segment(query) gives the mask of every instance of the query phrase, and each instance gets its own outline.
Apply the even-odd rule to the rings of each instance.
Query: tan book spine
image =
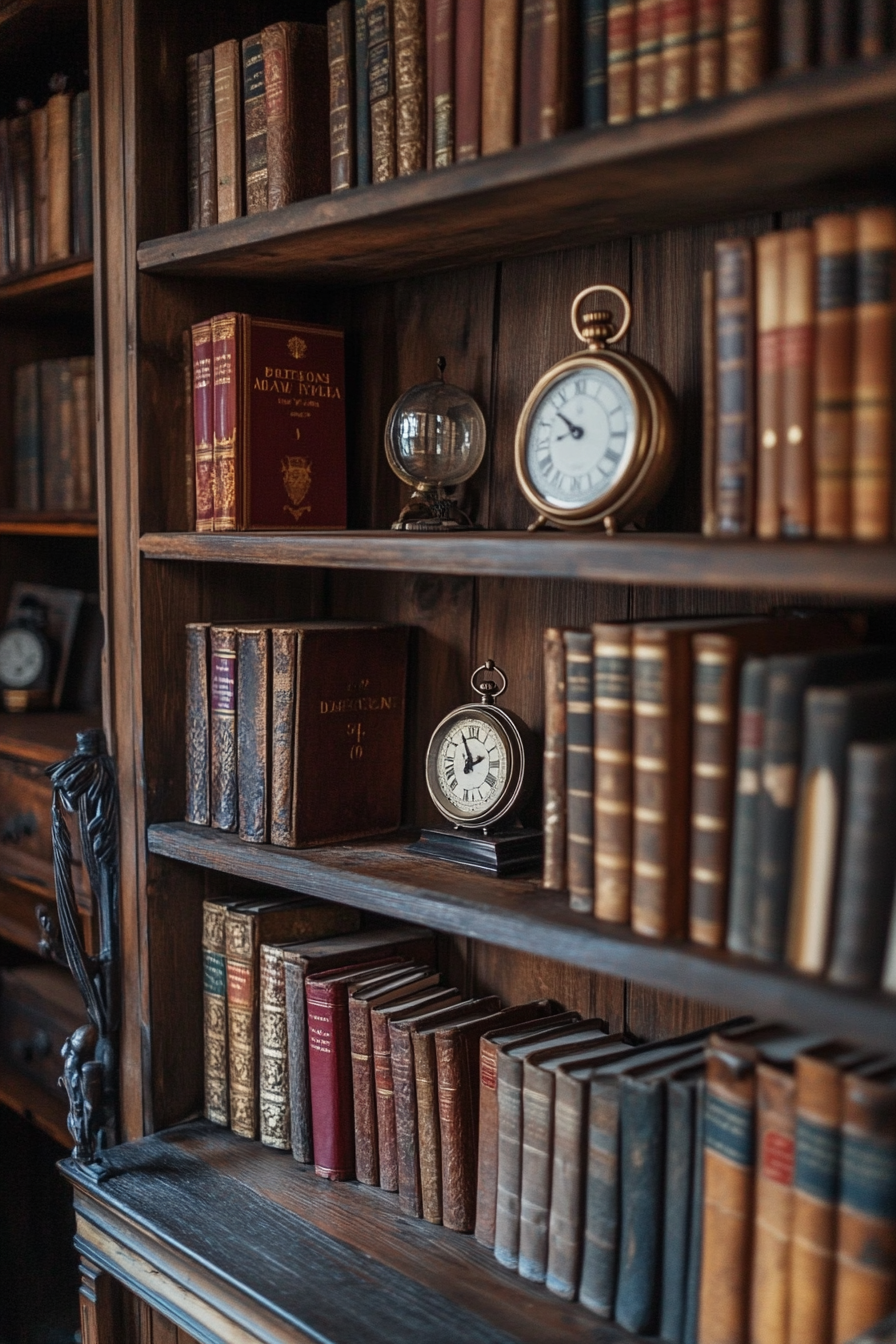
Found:
[[[484,0],[483,9],[482,90],[482,112],[481,145],[483,155],[502,151],[513,147],[517,139],[516,117],[519,45],[519,0]]]
[[[756,409],[756,534],[763,538],[775,538],[780,534],[781,492],[782,342],[784,267],[784,235],[780,232],[773,232],[757,238],[755,243],[756,273],[757,404]]]
[[[783,235],[783,294],[780,362],[781,372],[780,512],[782,533],[786,536],[808,537],[812,530],[813,461],[812,444],[814,299],[814,240],[811,228],[787,230]]]
[[[761,84],[766,74],[769,42],[767,5],[766,0],[728,0],[727,7],[725,37],[725,91],[729,93],[747,92]]]
[[[592,627],[594,658],[594,771],[595,895],[594,912],[597,918],[628,924],[630,916],[632,844],[632,628],[619,624],[598,624]]]
[[[258,1135],[258,947],[257,921],[252,914],[239,915],[231,910],[225,918],[225,947],[227,963],[227,1008],[230,1120],[232,1131],[254,1140]]]
[[[294,629],[273,627],[271,634],[272,681],[271,758],[271,844],[294,848],[296,843],[295,810],[293,804],[293,747],[295,731],[297,634]]]
[[[725,939],[736,742],[738,682],[737,641],[726,635],[706,633],[693,636],[693,711],[692,794],[690,860],[689,932],[691,940],[708,946],[721,947]]]
[[[476,1240],[490,1249],[494,1249],[497,1193],[499,1125],[497,1081],[499,1048],[495,1042],[483,1037],[480,1041],[479,1110],[479,1127],[477,1169],[477,1203],[475,1229]]]
[[[619,124],[631,121],[635,113],[635,61],[636,39],[636,8],[634,0],[608,0],[607,19],[607,80],[608,124]]]
[[[896,255],[896,209],[888,207],[860,211],[856,217],[857,276],[851,517],[853,538],[878,542],[892,535],[893,460],[894,446],[894,318],[896,314],[896,295],[894,291],[894,259]]]
[[[291,1130],[285,980],[283,946],[275,944],[264,944],[260,950],[260,995],[259,1018],[260,1074],[260,1136],[262,1144],[285,1151],[291,1150]]]
[[[562,629],[549,628],[544,631],[545,723],[545,739],[543,769],[543,827],[544,839],[543,884],[546,889],[561,890],[566,889],[566,661]]]
[[[702,498],[702,533],[706,536],[713,536],[717,534],[716,503],[717,380],[716,361],[715,297],[715,273],[713,267],[703,271],[702,285],[701,339],[702,343],[702,467],[701,476]]]
[[[426,150],[425,47],[425,20],[423,0],[394,0],[396,157],[398,176],[410,175],[424,169]]]
[[[803,1054],[796,1059],[796,1153],[790,1274],[790,1307],[789,1344],[831,1344],[833,1316],[840,1133],[842,1117],[842,1082],[840,1071],[828,1061]]]
[[[750,1319],[751,1339],[764,1344],[788,1344],[791,1235],[792,1231],[795,1130],[795,1080],[792,1072],[761,1062],[757,1069],[757,1151],[753,1258]]]
[[[635,61],[635,111],[637,117],[650,117],[658,114],[661,108],[662,96],[662,20],[663,0],[637,0],[635,15],[636,56]]]
[[[47,105],[48,209],[48,261],[64,260],[71,255],[71,221],[72,207],[71,184],[72,152],[71,123],[72,94],[61,91],[50,98]]]
[[[300,129],[295,125],[293,84],[295,59],[296,23],[278,22],[262,30],[265,79],[265,107],[267,127],[267,209],[278,209],[300,197],[297,167],[296,140]]]
[[[215,132],[217,179],[217,219],[219,223],[239,217],[243,214],[242,195],[243,174],[242,163],[242,127],[241,50],[239,41],[229,40],[214,46]]]
[[[663,0],[662,7],[661,102],[661,110],[665,112],[677,110],[689,104],[694,98],[694,0]]]
[[[42,107],[29,112],[32,147],[32,205],[33,265],[38,266],[46,264],[49,259],[49,216],[48,201],[49,183],[48,160],[48,120],[47,107]]]
[[[205,1115],[210,1121],[225,1126],[229,1124],[227,1017],[226,1000],[225,918],[226,906],[221,901],[207,900],[203,902],[202,952],[203,960],[204,1072]]]
[[[566,654],[566,757],[567,877],[571,909],[589,913],[593,910],[594,857],[593,844],[594,801],[593,796],[593,654],[591,632],[567,631],[564,635]]]
[[[392,0],[368,0],[367,9],[369,86],[372,158],[372,177],[374,182],[386,181],[396,176],[396,125],[393,14]]]
[[[850,485],[852,454],[852,405],[854,376],[856,241],[855,217],[843,213],[819,217],[814,224],[816,259],[815,330],[815,400],[813,433],[815,462],[814,511],[816,536],[827,539],[844,539],[850,535]]]
[[[442,1224],[442,1158],[439,1107],[439,1099],[435,1039],[432,1033],[412,1033],[417,1110],[418,1144],[420,1168],[420,1185],[423,1219],[434,1224]]]
[[[354,1118],[356,1180],[367,1185],[379,1185],[378,1139],[370,1005],[364,1001],[355,999],[350,992],[348,1003],[349,1026],[351,1045],[352,1086]]]
[[[696,0],[695,77],[695,92],[697,100],[710,100],[720,96],[724,89],[724,0]]]

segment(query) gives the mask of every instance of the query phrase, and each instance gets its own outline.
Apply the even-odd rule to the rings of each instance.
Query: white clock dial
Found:
[[[532,486],[548,505],[571,510],[586,506],[605,494],[623,474],[633,454],[636,435],[636,408],[628,388],[609,368],[576,368],[560,375],[546,390],[535,407],[529,425],[525,462]]]
[[[484,719],[466,717],[453,721],[439,744],[436,763],[439,788],[447,801],[460,813],[472,816],[488,811],[505,788],[508,774],[508,757],[505,745],[493,726]]]
[[[29,687],[38,677],[43,669],[45,653],[43,644],[36,634],[26,628],[14,628],[5,632],[0,638],[0,682],[7,687],[16,689]]]

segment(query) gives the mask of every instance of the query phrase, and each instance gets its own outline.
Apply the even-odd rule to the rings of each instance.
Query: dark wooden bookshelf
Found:
[[[95,514],[64,516],[33,513],[0,512],[0,535],[18,536],[68,537],[98,538],[98,524]]]
[[[71,258],[63,262],[40,267],[21,275],[16,275],[0,280],[0,319],[19,314],[44,315],[89,309],[92,303],[94,264],[91,258]]]

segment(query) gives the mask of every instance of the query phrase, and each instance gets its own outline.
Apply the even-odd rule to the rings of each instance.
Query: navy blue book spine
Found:
[[[694,1100],[693,1149],[693,1177],[691,1189],[688,1254],[684,1324],[682,1339],[684,1344],[697,1344],[699,1315],[699,1306],[702,1247],[704,1172],[705,1080],[700,1079],[696,1085]]]
[[[586,127],[603,126],[607,120],[607,0],[584,0],[582,11],[583,33],[583,120]]]
[[[355,0],[354,10],[355,14],[356,146],[357,172],[357,186],[371,184],[371,135],[368,60],[368,37],[366,0]]]
[[[683,1344],[687,1290],[688,1251],[691,1213],[691,1187],[694,1171],[694,1128],[695,1084],[674,1079],[668,1084],[666,1107],[666,1142],[660,1335],[671,1344]]]
[[[619,1264],[615,1303],[615,1318],[620,1325],[636,1334],[655,1334],[658,1325],[661,1240],[663,1228],[664,1142],[665,1085],[661,1082],[624,1077],[620,1081],[620,1196],[621,1218],[619,1242]]]

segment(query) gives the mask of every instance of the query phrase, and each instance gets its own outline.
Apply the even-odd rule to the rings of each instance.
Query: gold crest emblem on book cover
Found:
[[[284,511],[290,513],[296,522],[311,509],[311,506],[303,505],[303,501],[307,495],[311,484],[311,460],[302,457],[288,456],[281,459],[281,471],[284,484],[290,503],[284,506]]]
[[[287,343],[288,350],[295,360],[301,360],[304,356],[307,350],[307,343],[301,338],[295,335],[290,337]]]

